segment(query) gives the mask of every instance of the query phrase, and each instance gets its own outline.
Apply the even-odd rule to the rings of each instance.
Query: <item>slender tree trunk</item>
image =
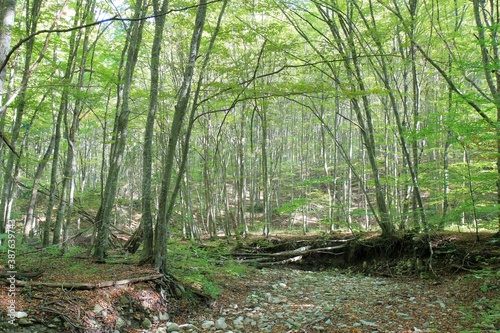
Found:
[[[241,119],[239,125],[239,130],[240,132],[236,155],[237,157],[236,166],[238,174],[237,177],[237,206],[236,223],[241,230],[236,232],[243,232],[244,237],[247,237],[248,233],[248,227],[245,216],[246,206],[246,180],[245,176],[246,170],[246,161],[244,152],[245,144],[245,135],[246,127],[245,116],[242,112]]]
[[[479,241],[480,239],[479,234],[478,219],[477,215],[476,198],[475,198],[473,185],[471,167],[471,163],[470,159],[469,154],[465,145],[463,145],[464,157],[467,167],[467,186],[471,202],[471,208],[473,220],[473,224],[476,236],[476,240]]]
[[[73,208],[74,188],[74,177],[76,166],[76,137],[79,129],[80,117],[83,106],[82,100],[78,99],[74,102],[71,113],[70,111],[71,95],[70,87],[66,87],[61,102],[61,108],[64,112],[65,136],[68,146],[63,172],[63,178],[59,196],[59,203],[54,230],[53,244],[60,244],[61,235],[65,241],[68,236],[68,230]],[[70,43],[70,52],[68,64],[65,77],[70,81],[73,77],[75,71],[77,54],[81,45],[81,58],[79,62],[79,66],[76,89],[81,90],[83,89],[86,66],[89,49],[89,30],[72,31]],[[93,16],[94,1],[78,1],[77,9],[74,20],[74,25],[80,25],[85,22],[89,22]]]
[[[159,74],[161,47],[165,22],[165,15],[158,15],[166,12],[168,7],[168,0],[163,0],[160,7],[159,0],[153,0],[153,5],[155,17],[155,29],[151,54],[151,81],[148,112],[144,134],[142,195],[142,208],[141,227],[143,230],[143,237],[144,241],[142,257],[147,260],[147,258],[152,258],[153,254],[154,239],[153,232],[152,199],[151,187],[152,177],[152,151],[153,137],[155,118],[158,107]]]
[[[126,62],[123,77],[123,85],[121,93],[121,104],[116,114],[113,133],[112,144],[110,151],[109,165],[104,192],[102,197],[101,204],[96,217],[97,233],[94,255],[98,260],[104,260],[107,255],[109,231],[111,220],[111,215],[117,190],[117,183],[125,150],[130,112],[129,100],[131,88],[133,84],[133,76],[142,39],[142,35],[144,24],[144,20],[132,21],[128,37],[129,39],[128,48],[126,54]],[[145,9],[145,5],[142,0],[138,0],[135,4],[134,11],[134,18],[138,18],[142,17]]]
[[[19,164],[18,157],[13,151],[9,151],[6,165],[4,169],[3,189],[1,194],[0,205],[1,210],[0,215],[0,233],[5,232],[5,226],[11,215],[11,207],[14,194],[14,189],[16,177],[14,171],[16,168],[16,160]],[[16,142],[20,132],[22,121],[22,110],[18,110],[12,131],[11,140],[11,146],[15,151],[16,147]]]
[[[328,27],[334,39],[332,44],[342,56],[347,81],[346,85],[351,92],[367,92],[358,55],[358,50],[355,44],[354,39],[357,29],[355,29],[353,19],[353,9],[356,7],[349,1],[348,7],[345,13],[341,13],[339,9],[335,8],[324,7],[317,3],[316,6],[324,22]],[[362,93],[360,97],[354,97],[350,99],[351,107],[356,115],[357,123],[366,152],[374,184],[376,202],[379,216],[377,220],[384,236],[391,236],[394,232],[394,226],[391,219],[385,196],[384,186],[382,185],[377,158],[377,153],[374,136],[374,132],[371,105],[366,93]],[[332,74],[337,78],[340,77],[335,70]],[[346,17],[339,20],[338,17]]]
[[[50,182],[49,191],[49,195],[46,214],[46,219],[44,227],[43,236],[43,245],[47,247],[50,243],[50,234],[52,218],[53,210],[55,204],[56,194],[57,179],[59,159],[60,151],[61,131],[61,127],[63,115],[61,108],[59,112],[53,116],[55,125],[54,126],[54,149],[52,161]]]
[[[328,205],[327,216],[328,224],[330,227],[330,231],[334,231],[335,227],[334,226],[334,194],[335,189],[332,183],[331,176],[335,177],[335,173],[330,174],[330,169],[328,161],[329,161],[329,157],[327,151],[326,137],[325,128],[324,124],[320,124],[321,144],[322,144],[321,149],[322,162],[323,166],[323,170],[325,174],[327,195],[328,199]],[[335,164],[335,156],[334,158],[334,166]]]
[[[188,63],[183,74],[183,79],[175,108],[167,150],[163,163],[162,180],[159,202],[158,215],[155,228],[154,261],[154,266],[162,272],[167,273],[167,239],[169,235],[168,228],[169,220],[173,210],[168,207],[168,200],[171,189],[171,181],[173,173],[173,164],[180,133],[185,115],[187,110],[190,97],[191,85],[194,74],[194,69],[201,41],[207,10],[207,0],[200,0],[195,21],[195,24],[190,46]],[[175,196],[171,196],[172,207]]]
[[[25,239],[33,237],[33,229],[35,225],[34,216],[37,199],[39,184],[41,178],[44,170],[48,163],[53,151],[54,151],[56,137],[55,132],[55,124],[54,129],[48,146],[37,168],[33,181],[33,186],[32,188],[24,225],[24,235]],[[48,223],[48,221],[45,222]]]
[[[262,138],[261,141],[261,151],[262,159],[261,164],[263,196],[264,214],[264,221],[263,236],[268,237],[270,233],[271,223],[271,214],[272,214],[270,206],[270,184],[268,164],[268,157],[267,148],[268,142],[267,138],[268,134],[267,117],[266,110],[259,110],[257,106],[256,107],[257,112],[261,121]]]
[[[6,94],[5,88],[7,68],[7,56],[10,50],[10,46],[12,37],[12,30],[14,26],[15,18],[15,14],[16,0],[1,0],[0,3],[0,69],[0,118],[4,116],[2,115],[5,111],[3,107],[3,101]],[[3,232],[4,226],[2,223],[0,226],[0,232]]]
[[[443,186],[443,192],[442,213],[439,222],[438,226],[438,230],[443,231],[445,230],[447,219],[447,215],[449,207],[449,194],[450,190],[449,171],[449,151],[453,134],[451,130],[447,130],[445,136],[444,146],[443,151],[443,180],[442,178]],[[448,103],[447,108],[449,113],[451,112],[452,106],[453,91],[450,89],[448,89]],[[451,67],[451,56],[449,59]]]

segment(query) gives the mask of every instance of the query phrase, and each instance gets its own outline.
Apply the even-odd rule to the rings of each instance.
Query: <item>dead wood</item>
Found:
[[[71,317],[66,314],[56,309],[45,306],[43,306],[39,308],[40,311],[47,312],[51,313],[56,315],[62,319],[68,324],[73,327],[82,330],[86,330],[86,328],[82,326],[79,325],[69,318]]]
[[[41,276],[44,272],[43,271],[23,272],[16,272],[14,273],[10,271],[0,271],[0,278],[9,278],[14,276],[16,278],[21,278],[34,280]]]
[[[274,258],[295,256],[299,254],[304,255],[315,253],[323,253],[345,248],[346,244],[341,245],[333,246],[330,247],[314,248],[311,249],[311,246],[306,246],[296,249],[288,251],[284,251],[275,253],[254,253],[250,252],[246,253],[233,253],[233,256],[240,257],[257,257],[255,258],[263,257]]]
[[[299,261],[304,257],[301,255],[295,257],[275,262],[267,262],[259,263],[258,262],[257,267],[268,267],[276,265],[282,265],[291,263]]]
[[[314,248],[310,245],[287,251],[283,251],[272,253],[243,252],[233,253],[232,256],[239,258],[241,263],[255,264],[258,267],[266,267],[278,265],[283,265],[300,261],[306,256],[319,253],[326,253],[336,255],[343,253],[344,252],[338,251],[347,248],[348,242],[343,242],[343,244],[339,245],[316,248]]]
[[[134,283],[155,280],[164,277],[164,275],[159,273],[153,275],[122,280],[114,281],[107,281],[95,283],[76,283],[54,282],[31,282],[16,280],[16,286],[33,286],[40,287],[40,286],[52,288],[74,289],[77,290],[87,290],[103,288]]]

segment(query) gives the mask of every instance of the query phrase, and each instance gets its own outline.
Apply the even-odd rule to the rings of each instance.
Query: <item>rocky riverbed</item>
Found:
[[[226,333],[291,332],[460,332],[472,330],[477,323],[473,317],[487,310],[487,302],[481,302],[481,298],[485,298],[475,284],[465,281],[463,277],[457,276],[443,280],[430,280],[403,278],[368,277],[363,275],[342,273],[336,270],[317,272],[305,271],[286,268],[257,270],[251,276],[235,277],[233,281],[225,281],[227,289],[221,297],[209,306],[191,309],[180,316],[150,313],[143,323],[143,328],[132,329],[127,327],[125,316],[117,317],[115,329],[87,331],[113,333],[137,332],[152,333],[175,332],[222,332]],[[23,326],[12,326],[1,323],[0,332],[27,333],[61,332],[56,323],[49,327],[34,323]],[[494,332],[500,328],[486,323],[478,331],[483,332]]]
[[[475,290],[471,290],[458,278],[444,281],[373,277],[346,274],[335,271],[315,272],[287,269],[264,269],[244,281],[250,288],[244,292],[237,292],[211,307],[190,317],[183,330],[189,332],[376,332],[460,332],[471,329],[471,305],[476,311],[487,310],[481,307],[480,302],[473,302],[471,297]],[[495,332],[494,327],[482,327],[481,332]],[[156,332],[167,331],[173,327],[167,325]]]

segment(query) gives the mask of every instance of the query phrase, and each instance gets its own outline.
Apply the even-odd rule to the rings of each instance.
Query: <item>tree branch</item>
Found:
[[[117,15],[113,17],[78,26],[69,28],[61,29],[46,29],[37,31],[26,37],[22,39],[15,45],[12,48],[6,56],[4,61],[0,67],[0,72],[5,68],[12,55],[25,43],[37,36],[42,34],[61,33],[71,32],[75,30],[84,29],[109,22],[113,22],[117,21],[124,22],[131,22],[145,20],[167,15],[173,12],[178,12],[187,10],[198,7],[199,3],[195,5],[193,5],[175,9],[171,9],[165,12],[156,15],[152,15],[144,17],[136,18],[122,18]],[[207,5],[214,3],[220,2],[223,0],[213,0],[207,3]]]
[[[4,132],[0,131],[0,135],[1,139],[8,147],[15,156],[19,159],[20,159],[20,154],[17,152],[8,139],[3,133]]]
[[[448,75],[434,60],[430,58],[428,54],[417,44],[415,42],[415,46],[420,53],[421,53],[425,60],[427,60],[440,74],[444,79],[450,88],[467,102],[486,122],[490,125],[496,128],[495,122],[482,110],[480,106],[463,94]]]

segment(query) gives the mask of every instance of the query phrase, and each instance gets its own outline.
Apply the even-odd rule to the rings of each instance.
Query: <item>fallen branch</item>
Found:
[[[458,269],[456,271],[462,270],[468,272],[475,273],[478,271],[467,267],[466,267],[459,265],[452,264],[451,267]]]
[[[346,243],[342,245],[311,249],[310,245],[293,250],[274,253],[234,253],[233,256],[240,257],[267,257],[271,258],[286,257],[294,256],[298,254],[302,255],[306,255],[314,253],[321,253],[327,251],[342,249],[346,247]]]
[[[304,257],[301,255],[295,257],[275,262],[269,262],[259,263],[258,262],[257,267],[267,267],[277,265],[287,264],[290,263],[299,261]]]
[[[39,308],[40,311],[47,312],[55,314],[59,317],[63,319],[66,323],[75,328],[82,330],[86,330],[86,328],[82,326],[79,325],[71,320],[69,316],[64,313],[60,312],[59,310],[44,306],[43,306]]]
[[[19,277],[27,279],[35,279],[39,277],[44,273],[43,271],[25,272],[17,272],[13,273],[8,271],[0,271],[0,278],[9,278],[13,276],[16,278],[20,278]]]
[[[333,255],[338,255],[344,253],[338,250],[344,249],[348,245],[347,242],[340,245],[317,248],[312,248],[312,246],[305,246],[292,250],[273,253],[254,253],[250,252],[246,253],[233,253],[232,255],[239,258],[239,262],[241,263],[254,265],[259,268],[279,265],[283,265],[300,261],[306,256],[318,253],[327,253]]]
[[[36,283],[25,281],[16,280],[16,286],[31,286],[42,287],[59,288],[66,289],[87,290],[103,288],[134,283],[155,280],[165,276],[162,274],[154,274],[154,275],[115,281],[107,281],[95,283],[81,283],[47,282],[36,282]]]

